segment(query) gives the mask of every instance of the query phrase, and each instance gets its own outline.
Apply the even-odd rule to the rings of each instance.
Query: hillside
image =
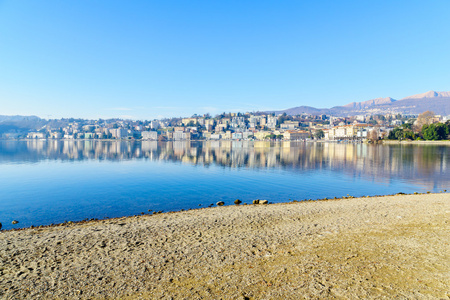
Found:
[[[354,102],[341,106],[337,106],[330,108],[316,108],[308,106],[301,106],[279,111],[275,111],[275,113],[285,113],[289,115],[295,115],[304,113],[316,115],[327,114],[337,116],[368,114],[382,114],[391,113],[414,114],[419,114],[425,111],[430,110],[440,115],[450,115],[450,92],[440,92],[431,91],[424,93],[410,96],[397,100],[390,97],[373,99],[361,102]]]
[[[31,130],[39,129],[47,123],[46,121],[36,116],[21,116],[17,115],[13,116],[0,115],[0,134],[7,132],[25,132]]]

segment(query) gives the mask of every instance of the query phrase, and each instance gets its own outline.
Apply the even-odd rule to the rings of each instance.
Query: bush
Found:
[[[423,125],[421,132],[425,140],[441,140],[446,139],[449,133],[449,131],[448,126],[442,123],[436,123],[438,124],[434,124],[426,125],[428,124]]]

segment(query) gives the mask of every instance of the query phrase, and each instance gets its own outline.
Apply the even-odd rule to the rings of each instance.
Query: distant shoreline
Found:
[[[319,143],[330,143],[337,144],[335,143],[348,144],[358,144],[367,143],[367,140],[344,140],[340,141],[334,140],[232,140],[228,139],[210,140],[173,140],[161,141],[155,140],[133,139],[62,139],[52,139],[48,138],[44,139],[29,139],[25,138],[17,139],[10,139],[0,138],[0,140],[7,141],[93,141],[124,142],[147,142],[145,141],[154,142],[199,142],[222,141],[236,141],[259,142],[296,142]],[[377,144],[393,144],[416,145],[445,145],[450,146],[450,140],[440,140],[436,141],[428,140],[405,140],[401,141],[395,140],[380,140]]]
[[[410,145],[408,144],[415,145],[421,145],[425,144],[432,145],[446,145],[450,146],[450,140],[439,140],[435,141],[427,140],[419,140],[421,141],[413,140],[415,141],[405,140],[401,141],[395,140],[383,140],[383,144],[403,144]]]

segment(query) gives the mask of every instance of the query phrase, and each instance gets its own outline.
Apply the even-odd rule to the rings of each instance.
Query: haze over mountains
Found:
[[[48,122],[36,116],[19,116],[21,115],[12,116],[0,115],[0,134],[7,132],[18,132],[27,131],[31,129],[37,129],[45,125]]]
[[[450,115],[450,92],[440,92],[430,91],[425,93],[409,96],[399,100],[394,99],[390,97],[382,98],[378,98],[361,102],[352,102],[343,106],[337,106],[330,108],[316,108],[308,106],[301,106],[279,111],[269,111],[277,113],[285,113],[289,115],[296,115],[304,113],[308,114],[317,115],[325,114],[335,116],[369,115],[393,113],[412,114],[416,115],[428,110],[432,111],[436,114],[446,116]],[[0,115],[0,134],[8,132],[22,132],[30,130],[38,130],[47,125],[51,125],[56,128],[66,126],[70,119],[52,120],[48,120],[42,119],[36,116],[4,116]]]
[[[354,102],[341,106],[337,106],[330,108],[316,108],[308,106],[301,106],[279,111],[275,111],[275,113],[285,113],[289,115],[296,115],[304,113],[316,115],[323,114],[338,116],[356,115],[397,113],[408,114],[419,114],[429,110],[439,115],[450,115],[450,92],[442,92],[430,91],[425,93],[409,96],[399,100],[394,99],[390,97],[382,98],[378,98],[361,102]]]

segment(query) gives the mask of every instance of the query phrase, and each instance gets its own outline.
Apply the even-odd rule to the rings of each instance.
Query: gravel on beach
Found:
[[[103,220],[49,227],[0,232],[0,299],[265,299],[362,299],[385,298],[416,299],[450,299],[450,193],[433,194],[405,195],[263,205],[246,205],[226,206],[170,213]]]

